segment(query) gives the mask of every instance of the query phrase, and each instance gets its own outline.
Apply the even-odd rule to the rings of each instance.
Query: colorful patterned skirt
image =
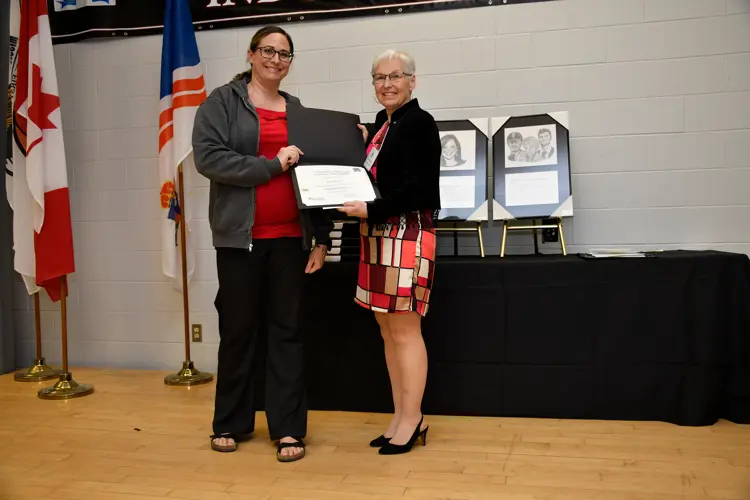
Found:
[[[434,228],[424,229],[421,224],[405,224],[403,218],[387,224],[372,226],[363,220],[360,225],[360,260],[355,302],[362,306],[375,312],[388,313],[403,313],[416,312],[422,316],[427,314],[435,269],[436,236]],[[417,214],[417,222],[423,218]]]

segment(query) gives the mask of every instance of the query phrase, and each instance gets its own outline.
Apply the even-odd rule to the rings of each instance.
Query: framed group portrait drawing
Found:
[[[569,146],[569,125],[567,112],[509,117],[497,117],[490,119],[493,138],[494,193],[493,220],[533,219],[537,218],[546,219],[568,217],[573,215]]]
[[[503,228],[500,255],[504,257],[508,230],[532,230],[535,253],[538,253],[537,230],[552,230],[560,244],[563,255],[567,255],[562,223],[563,217],[573,217],[573,198],[571,180],[568,112],[561,111],[535,115],[496,117],[491,119],[493,174],[493,189],[492,220],[501,220]],[[531,221],[531,225],[510,223],[519,219]],[[541,224],[537,225],[536,219],[542,219]]]

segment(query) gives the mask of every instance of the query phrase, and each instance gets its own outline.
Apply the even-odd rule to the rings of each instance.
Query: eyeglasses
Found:
[[[392,83],[396,84],[405,76],[413,76],[409,73],[395,72],[388,75],[377,74],[373,76],[373,84],[376,86],[383,86],[388,78]]]
[[[270,46],[267,46],[256,49],[260,51],[262,58],[272,60],[277,53],[281,62],[290,62],[294,56],[289,52],[285,50],[281,50],[279,51]]]

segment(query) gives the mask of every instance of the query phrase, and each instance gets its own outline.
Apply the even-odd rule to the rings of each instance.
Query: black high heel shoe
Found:
[[[390,441],[380,448],[379,454],[384,455],[394,455],[408,453],[412,448],[416,441],[421,437],[423,446],[426,446],[426,438],[429,425],[422,430],[421,427],[424,419],[423,415],[412,436],[407,443],[400,445],[392,444]]]
[[[391,438],[387,438],[383,435],[382,435],[377,438],[371,441],[370,443],[370,447],[379,448],[389,443]]]

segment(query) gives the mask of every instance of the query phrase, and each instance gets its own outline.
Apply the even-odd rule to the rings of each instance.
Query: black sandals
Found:
[[[277,459],[281,462],[291,462],[296,461],[302,459],[305,455],[305,445],[303,441],[299,440],[293,442],[279,442],[277,448]],[[281,451],[286,448],[300,448],[303,450],[293,455],[282,455]]]
[[[232,434],[228,433],[224,433],[220,434],[215,434],[210,436],[211,442],[211,449],[218,452],[232,452],[236,451],[237,447],[237,439]],[[230,439],[233,441],[231,444],[223,445],[218,444],[216,440],[221,438]]]

